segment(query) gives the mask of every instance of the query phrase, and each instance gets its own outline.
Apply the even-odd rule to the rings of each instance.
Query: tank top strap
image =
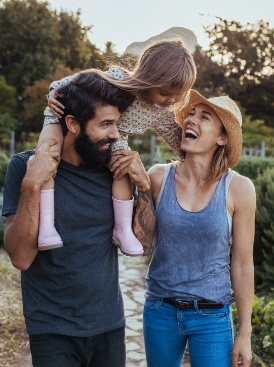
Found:
[[[174,170],[176,166],[174,163],[169,163],[165,165],[163,180],[161,186],[160,192],[155,203],[156,210],[161,200],[163,192],[166,182],[167,179],[169,175],[170,171],[174,171]]]

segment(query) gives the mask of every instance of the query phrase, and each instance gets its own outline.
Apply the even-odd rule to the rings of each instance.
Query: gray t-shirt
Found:
[[[82,166],[74,166],[61,160],[55,180],[55,225],[64,243],[63,247],[47,251],[39,252],[28,270],[22,272],[22,282],[23,308],[26,321],[27,331],[30,335],[51,333],[85,337],[95,335],[121,327],[125,323],[122,297],[118,280],[118,265],[117,248],[112,245],[113,216],[112,197],[112,175],[107,168],[93,169]],[[26,171],[26,163],[33,150],[14,155],[8,168],[4,190],[3,216],[16,213],[19,200],[21,183]]]

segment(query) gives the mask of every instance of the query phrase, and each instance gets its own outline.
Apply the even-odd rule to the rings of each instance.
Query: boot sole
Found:
[[[124,251],[120,245],[120,244],[117,240],[112,237],[113,244],[118,247],[119,247],[120,251],[123,255],[131,257],[135,257],[142,256],[144,252],[144,251],[137,253],[131,253]]]
[[[38,245],[39,252],[40,251],[44,251],[53,249],[62,247],[63,245],[63,244],[61,241],[60,243],[46,244],[42,244]]]

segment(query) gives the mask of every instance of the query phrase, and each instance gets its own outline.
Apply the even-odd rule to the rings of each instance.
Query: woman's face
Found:
[[[225,145],[227,142],[227,138],[222,132],[222,125],[221,121],[218,116],[210,106],[203,104],[199,104],[191,111],[189,115],[185,120],[183,124],[182,131],[182,138],[181,149],[186,152],[197,153],[204,153],[202,154],[214,153],[217,147],[221,145]]]

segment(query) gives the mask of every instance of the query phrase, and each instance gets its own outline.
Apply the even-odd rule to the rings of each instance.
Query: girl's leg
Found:
[[[130,179],[128,175],[126,175],[118,181],[114,180],[112,189],[113,197],[114,218],[115,224],[114,223],[113,239],[114,243],[120,247],[121,252],[127,255],[132,256],[138,256],[142,255],[144,251],[141,243],[137,239],[134,235],[132,231],[132,227],[133,207],[134,201],[132,195],[132,187]]]
[[[220,309],[210,309],[193,311],[194,314],[187,324],[188,326],[186,330],[189,334],[189,340],[188,338],[189,347],[190,361],[192,367],[205,367],[203,366],[211,367],[231,367],[231,359],[233,343],[233,327],[230,306],[224,304],[224,307]]]
[[[63,246],[62,240],[55,227],[54,222],[54,178],[45,183],[42,188],[40,195],[40,220],[38,240],[38,246],[39,250],[48,250],[56,248]],[[60,124],[49,124],[44,127],[40,135],[38,143],[38,149],[44,141],[51,139],[57,140],[57,144],[53,145],[50,149],[50,151],[56,151],[61,152],[63,141],[63,135]]]
[[[154,301],[150,301],[146,300],[144,305],[143,322],[143,329],[145,346],[147,363],[147,367],[165,367],[169,366],[176,367],[181,367],[185,349],[187,338],[183,331],[178,328],[178,321],[180,320],[182,312],[177,310],[176,308],[160,300]],[[205,363],[203,367],[207,366]]]

